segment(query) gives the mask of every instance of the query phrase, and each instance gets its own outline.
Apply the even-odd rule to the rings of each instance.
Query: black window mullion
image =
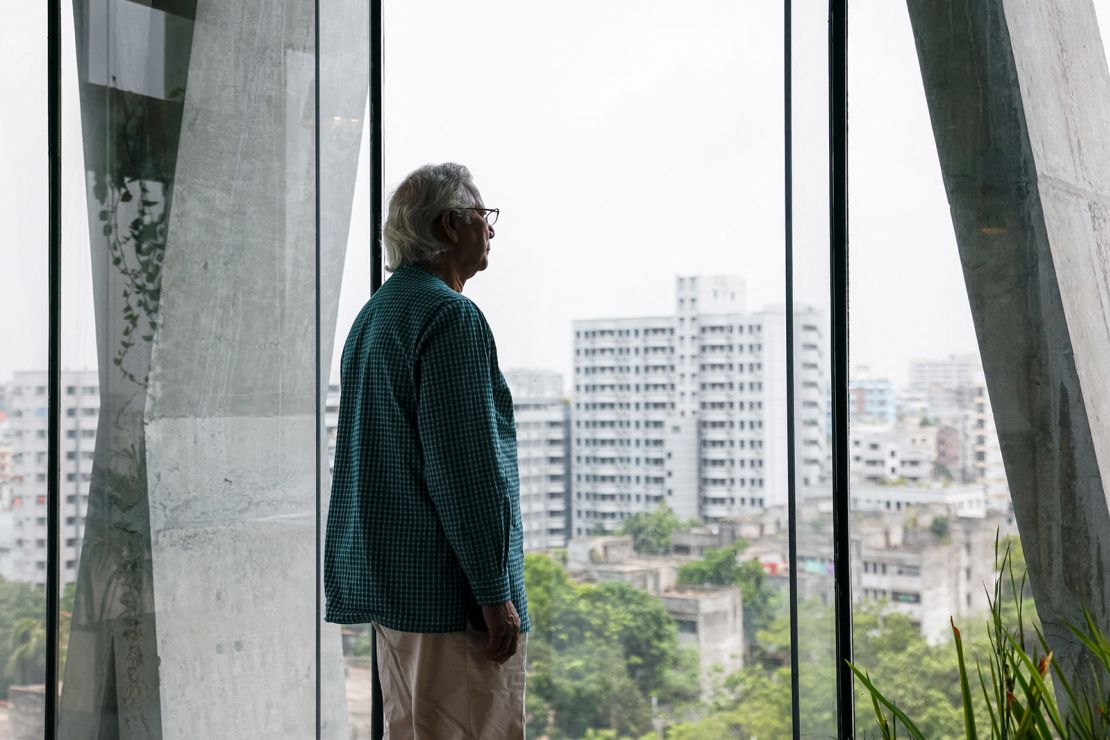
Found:
[[[47,501],[46,646],[44,713],[44,736],[50,740],[56,736],[59,654],[59,621],[60,573],[59,568],[60,452],[61,294],[61,0],[49,0],[47,7],[47,30],[48,64],[47,74],[48,140],[48,404]]]
[[[382,246],[383,205],[382,198],[383,166],[382,131],[382,87],[383,47],[384,37],[382,25],[382,0],[372,0],[370,7],[370,127],[371,162],[371,292],[376,291],[383,283]]]
[[[848,278],[847,67],[847,0],[829,0],[829,83],[830,217],[830,301],[832,393],[832,469],[833,473],[834,553],[837,700],[839,738],[854,738],[853,676],[847,662],[852,659],[852,613],[850,569],[849,510],[848,326]]]
[[[384,55],[384,33],[382,23],[382,0],[371,0],[369,25],[370,51],[369,89],[370,127],[370,201],[371,295],[379,289],[383,281],[382,233],[383,217],[382,185],[383,180],[382,113],[382,79]],[[383,698],[377,666],[377,648],[376,631],[372,631],[371,644],[371,740],[381,740],[384,735]]]

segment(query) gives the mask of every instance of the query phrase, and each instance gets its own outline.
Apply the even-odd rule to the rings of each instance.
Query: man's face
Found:
[[[488,256],[490,249],[490,241],[495,235],[494,228],[487,223],[481,211],[471,210],[466,212],[469,222],[460,222],[458,226],[460,240],[456,248],[457,260],[466,268],[466,272],[473,274],[486,269],[488,265]],[[475,198],[475,208],[483,208],[484,204],[478,191],[472,187],[471,191]]]

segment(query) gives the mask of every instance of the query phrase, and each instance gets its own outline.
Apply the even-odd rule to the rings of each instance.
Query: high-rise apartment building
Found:
[[[575,368],[572,425],[572,536],[616,529],[627,516],[666,504],[682,518],[716,519],[787,502],[786,357],[785,308],[781,306],[746,312],[744,280],[737,277],[678,277],[676,313],[669,316],[577,321],[574,325]],[[824,475],[828,450],[826,442],[827,391],[824,380],[825,348],[816,309],[795,307],[797,481],[800,486],[816,486]]]
[[[1008,509],[1010,496],[993,414],[982,367],[976,355],[959,355],[940,360],[915,360],[910,363],[911,392],[919,394],[920,406],[913,414],[940,421],[941,428],[938,432],[938,461],[963,481],[982,484],[993,509]]]
[[[48,437],[47,394],[48,377],[45,371],[16,372],[7,389],[9,434],[12,453],[10,510],[12,523],[9,566],[12,579],[42,585],[46,584],[47,450]],[[60,577],[62,585],[75,581],[82,542],[95,447],[100,404],[97,373],[93,371],[63,371],[61,376],[60,483]]]
[[[983,485],[990,507],[1000,510],[1008,510],[1010,506],[1010,492],[993,413],[983,373],[981,369],[976,374],[974,385],[974,404],[968,422],[970,429],[968,434],[970,451],[970,476],[977,482]]]
[[[922,396],[929,412],[944,415],[955,409],[967,409],[973,402],[973,388],[977,374],[981,374],[981,365],[979,357],[973,354],[951,355],[942,359],[915,359],[910,362],[909,372],[910,389]]]
[[[512,393],[517,435],[520,487],[520,502],[525,550],[533,551],[564,547],[568,538],[569,406],[564,393],[564,376],[559,372],[543,370],[511,370],[504,373]]]

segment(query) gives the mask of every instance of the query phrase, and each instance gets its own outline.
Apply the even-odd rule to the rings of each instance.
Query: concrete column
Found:
[[[313,0],[276,4],[258,0],[197,0],[194,19],[164,18],[163,11],[118,0],[76,1],[86,163],[90,173],[90,206],[102,401],[90,507],[61,706],[62,738],[315,737],[317,670],[322,686],[323,737],[347,738],[339,630],[326,625],[316,653],[316,439],[316,362],[326,383],[362,126],[321,129],[326,204],[320,209],[320,350],[317,354],[315,24]],[[349,119],[362,117],[366,98],[366,51],[346,37],[351,26],[366,29],[366,10],[344,0],[324,0],[330,14],[320,27],[329,65],[352,73],[325,72],[320,103]],[[111,38],[100,55],[94,39]]]
[[[1089,0],[1049,3],[1032,0],[908,0],[928,104],[1011,493],[1037,608],[1058,661],[1073,672],[1083,651],[1063,625],[1083,623],[1082,608],[1091,609],[1104,630],[1110,630],[1110,514],[1104,481],[1110,469],[1110,205],[1110,81],[1093,5]]]

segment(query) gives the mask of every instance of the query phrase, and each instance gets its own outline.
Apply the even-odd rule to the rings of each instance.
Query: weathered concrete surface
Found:
[[[1083,651],[1063,625],[1083,623],[1082,609],[1091,608],[1103,629],[1110,630],[1110,513],[1104,482],[1110,470],[1110,220],[1110,81],[1093,5],[1087,0],[1048,4],[1037,0],[908,0],[923,79],[1015,511],[1037,608],[1059,661],[1071,670]]]
[[[167,164],[156,201],[162,232],[151,232],[128,248],[160,255],[146,305],[138,312],[139,337],[120,364],[113,360],[128,338],[127,280],[113,257],[111,238],[93,238],[102,409],[91,505],[62,702],[61,737],[198,738],[199,737],[271,738],[316,736],[316,672],[322,683],[322,737],[347,738],[340,637],[336,626],[325,625],[316,655],[316,375],[318,356],[327,380],[367,88],[366,9],[349,0],[323,0],[321,118],[344,115],[349,125],[321,127],[320,353],[316,353],[315,26],[312,0],[265,3],[264,0],[199,0],[184,57],[179,48],[144,51],[187,60],[179,139],[139,133],[134,160],[105,157],[104,142],[120,134],[126,118],[110,107],[114,92],[93,79],[81,92],[86,159],[91,174],[109,180],[127,167],[137,172],[154,161]],[[104,191],[90,183],[90,212],[96,237],[98,212],[104,209]],[[154,93],[182,101],[180,90],[138,90],[148,101]],[[149,115],[151,132],[165,126],[157,110]],[[144,49],[134,38],[113,50]],[[84,2],[75,0],[81,38]]]
[[[316,624],[316,336],[315,65],[313,1],[303,0],[278,6],[262,2],[210,2],[199,2],[163,280],[162,321],[152,357],[152,381],[146,409],[153,564],[164,737],[309,737],[315,734]],[[322,356],[329,358],[361,127],[337,137],[324,130],[326,194],[321,249]],[[325,737],[347,736],[339,632],[332,626],[323,633],[321,673]],[[330,77],[322,96],[363,114],[366,77]],[[348,48],[350,66],[363,69],[356,46]],[[339,31],[338,18],[326,28]]]

